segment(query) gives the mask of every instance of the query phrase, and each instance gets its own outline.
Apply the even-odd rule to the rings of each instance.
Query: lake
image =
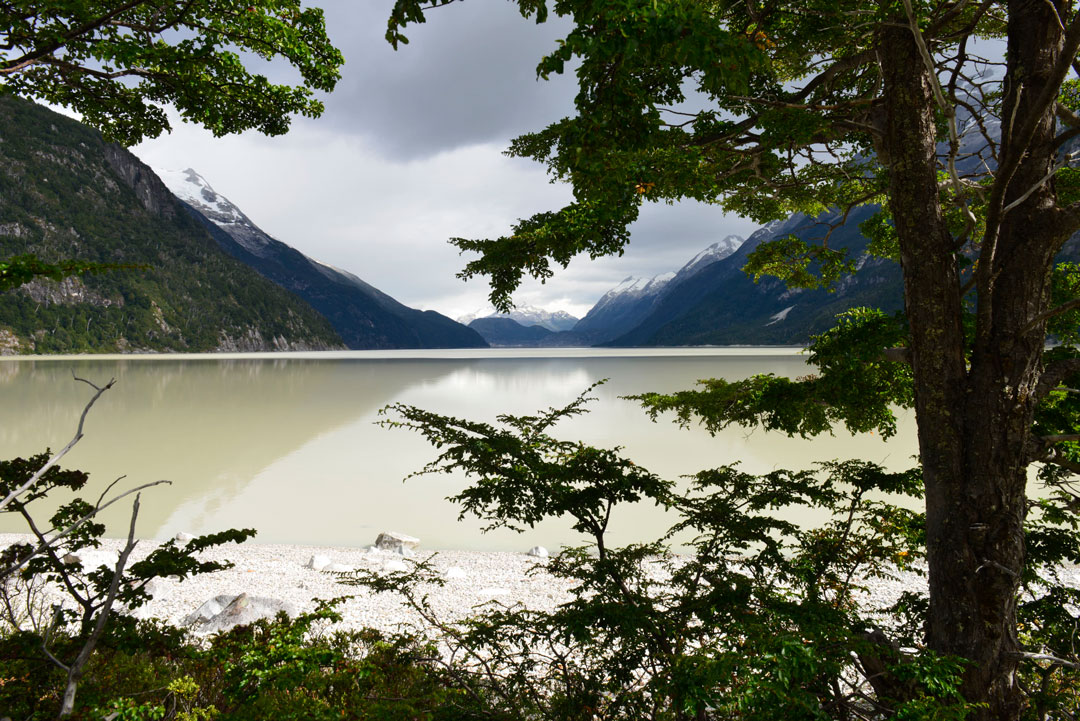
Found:
[[[457,520],[457,507],[444,499],[465,486],[463,477],[428,476],[402,481],[436,453],[417,434],[375,426],[380,407],[396,402],[491,423],[500,412],[521,414],[568,403],[597,379],[611,379],[595,391],[590,414],[558,424],[555,436],[607,447],[621,445],[633,461],[668,479],[737,461],[750,472],[806,467],[814,461],[858,457],[898,470],[910,467],[917,449],[913,411],[902,414],[899,434],[885,443],[875,435],[853,437],[842,430],[810,441],[733,427],[713,437],[699,427],[682,430],[666,419],[653,424],[637,404],[619,396],[648,391],[670,392],[691,387],[698,378],[738,379],[757,373],[797,376],[812,372],[797,350],[770,348],[671,349],[503,349],[165,356],[96,356],[0,359],[0,459],[62,448],[73,435],[79,414],[93,390],[71,378],[73,373],[102,385],[114,376],[118,382],[89,413],[84,438],[64,460],[64,466],[89,471],[95,491],[123,475],[120,487],[166,478],[174,483],[144,492],[137,533],[144,537],[168,537],[179,531],[198,533],[234,527],[256,527],[260,543],[368,546],[382,529],[418,535],[428,549],[523,550],[537,544],[553,548],[583,541],[564,521],[550,521],[522,535],[504,531],[483,534],[476,519]],[[613,543],[653,540],[672,520],[654,506],[626,508],[612,520]],[[112,536],[126,533],[128,506],[106,516]],[[21,520],[1,513],[0,531],[24,531]]]

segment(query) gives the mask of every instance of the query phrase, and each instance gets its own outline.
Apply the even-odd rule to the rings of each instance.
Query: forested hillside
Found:
[[[328,322],[304,302],[222,252],[200,223],[190,216],[147,167],[120,146],[105,143],[97,132],[33,103],[0,96],[0,258],[31,252],[46,261],[67,258],[138,266],[97,275],[70,278],[60,283],[39,280],[0,296],[0,349],[6,353],[50,353],[143,351],[290,350],[338,348],[343,343]]]

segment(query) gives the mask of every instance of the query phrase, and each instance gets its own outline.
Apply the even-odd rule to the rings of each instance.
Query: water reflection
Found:
[[[464,486],[463,478],[421,477],[402,484],[402,478],[421,467],[435,453],[417,435],[376,426],[378,408],[396,401],[459,416],[492,421],[498,413],[526,413],[567,403],[596,380],[611,379],[593,391],[592,413],[558,425],[555,434],[603,446],[622,445],[634,461],[669,479],[736,460],[751,472],[809,465],[811,461],[860,456],[897,469],[909,467],[915,448],[913,420],[903,420],[899,436],[887,444],[872,436],[853,438],[842,432],[810,442],[734,428],[712,437],[699,428],[680,430],[668,422],[651,423],[636,404],[619,397],[648,390],[667,392],[689,387],[700,377],[738,378],[761,372],[800,376],[807,371],[801,356],[747,355],[745,349],[737,356],[714,354],[614,356],[586,354],[565,357],[525,358],[488,352],[460,358],[373,357],[359,352],[325,359],[265,356],[260,358],[16,360],[0,362],[0,459],[61,446],[69,439],[90,389],[72,381],[72,373],[103,383],[113,376],[119,381],[92,412],[84,441],[68,456],[68,466],[90,471],[97,488],[125,473],[133,484],[168,477],[175,485],[150,492],[143,502],[139,530],[145,536],[167,536],[179,530],[198,532],[233,527],[256,527],[261,541],[365,546],[379,530],[397,529],[421,536],[428,548],[499,548],[513,550],[539,543],[552,547],[579,540],[562,521],[549,522],[523,538],[507,533],[481,535],[479,522],[456,521],[457,509],[443,499]],[[615,518],[615,542],[651,540],[669,523],[655,507],[636,507]],[[0,530],[21,530],[13,518],[1,520]],[[110,520],[121,521],[125,511],[119,509]]]

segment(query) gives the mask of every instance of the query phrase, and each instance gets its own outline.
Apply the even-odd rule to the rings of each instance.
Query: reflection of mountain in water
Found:
[[[378,409],[413,384],[432,380],[446,370],[432,365],[403,365],[389,361],[221,360],[143,360],[7,361],[0,364],[3,379],[19,382],[0,382],[0,458],[31,455],[47,447],[60,448],[72,437],[81,409],[93,391],[72,379],[72,373],[100,384],[115,376],[117,385],[98,401],[87,420],[84,439],[65,459],[64,465],[92,473],[92,487],[83,493],[88,498],[119,476],[128,476],[121,484],[131,486],[162,478],[172,480],[174,485],[155,488],[144,500],[140,514],[140,534],[149,535],[174,530],[160,526],[176,507],[211,493],[215,503],[225,503],[268,466],[318,437]],[[22,530],[19,521],[0,518],[0,530]],[[123,519],[128,511],[118,511],[106,518],[111,524]],[[296,478],[295,492],[302,493],[305,478]]]

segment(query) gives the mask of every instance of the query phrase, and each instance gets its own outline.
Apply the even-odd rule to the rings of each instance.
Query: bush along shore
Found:
[[[548,570],[553,560],[541,545],[519,552],[424,550],[418,538],[389,531],[364,548],[247,544],[211,547],[196,554],[201,562],[220,564],[221,569],[181,580],[178,576],[155,578],[147,587],[148,601],[133,608],[120,608],[78,692],[82,700],[74,718],[148,719],[255,718],[491,718],[493,701],[455,680],[464,669],[477,672],[458,634],[487,614],[552,614],[576,598],[573,580]],[[72,604],[60,583],[25,584],[11,581],[4,588],[0,662],[0,705],[7,719],[54,717],[60,684],[57,671],[40,653],[40,640],[57,605]],[[875,606],[889,606],[905,593],[925,592],[925,579],[918,570],[896,571],[889,577],[862,579],[864,600]],[[100,539],[100,546],[65,555],[63,561],[88,573],[114,567],[125,543],[120,539]],[[641,558],[641,569],[661,597],[677,570],[689,562],[685,555]],[[131,555],[130,562],[144,561],[162,543],[143,539]],[[53,629],[61,647],[78,642],[76,629]],[[0,549],[33,540],[30,536],[0,533]],[[194,536],[179,532],[173,542],[186,545]]]

